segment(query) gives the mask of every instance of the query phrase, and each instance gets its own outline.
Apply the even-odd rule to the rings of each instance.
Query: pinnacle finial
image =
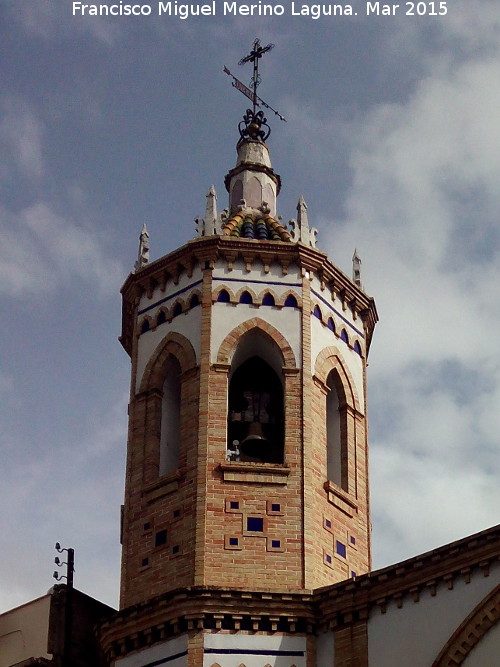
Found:
[[[134,266],[135,270],[138,271],[144,267],[149,261],[149,235],[146,224],[144,222],[141,232],[139,236],[139,245],[138,258]]]
[[[362,287],[361,276],[361,260],[359,256],[356,247],[352,258],[353,270],[353,281],[358,287]]]
[[[309,228],[309,224],[307,210],[307,205],[302,195],[301,194],[297,206],[297,220],[290,220],[290,224],[292,228],[292,240],[296,242],[300,242],[306,245],[310,245],[312,247],[316,247],[317,228]]]
[[[205,219],[198,217],[195,218],[197,232],[199,236],[210,236],[218,233],[217,230],[217,223],[218,219],[217,212],[217,197],[214,185],[211,185],[206,196],[206,204]]]

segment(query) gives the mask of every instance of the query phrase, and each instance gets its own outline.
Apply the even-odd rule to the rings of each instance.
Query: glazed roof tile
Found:
[[[287,242],[291,242],[291,235],[281,223],[268,214],[256,213],[247,211],[243,211],[232,216],[226,221],[222,227],[222,233],[227,236],[260,240],[274,240]]]

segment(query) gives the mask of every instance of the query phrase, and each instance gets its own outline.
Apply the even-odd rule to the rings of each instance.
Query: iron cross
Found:
[[[252,51],[246,56],[239,61],[239,65],[243,65],[249,62],[253,62],[253,75],[251,83],[253,90],[253,111],[255,114],[257,103],[257,88],[260,82],[260,77],[258,71],[258,66],[260,58],[267,52],[274,48],[274,44],[271,43],[264,47],[262,47],[258,38],[256,38],[254,42]]]

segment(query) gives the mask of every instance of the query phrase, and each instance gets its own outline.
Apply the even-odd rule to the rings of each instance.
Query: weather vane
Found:
[[[257,94],[257,88],[260,83],[259,66],[259,61],[263,54],[274,48],[274,44],[269,44],[266,46],[262,47],[259,39],[255,39],[251,53],[239,60],[239,65],[243,65],[249,62],[253,62],[253,75],[250,84],[252,89],[249,88],[231,73],[226,66],[223,71],[233,79],[232,85],[236,88],[252,101],[253,109],[248,109],[244,117],[245,128],[241,129],[242,122],[240,125],[240,133],[243,139],[247,136],[254,138],[259,137],[264,140],[269,136],[270,130],[264,117],[263,111],[256,112],[257,107],[264,107],[277,115],[282,121],[286,122],[285,117],[260,98]],[[260,130],[262,125],[266,125],[268,129],[267,133]]]

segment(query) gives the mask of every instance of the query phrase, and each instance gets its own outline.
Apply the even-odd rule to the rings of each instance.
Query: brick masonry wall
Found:
[[[369,566],[369,535],[366,428],[363,410],[364,398],[349,379],[348,364],[343,364],[341,346],[324,349],[316,360],[311,358],[311,272],[302,270],[300,331],[295,334],[301,341],[300,367],[285,337],[265,318],[268,311],[276,322],[276,311],[257,306],[251,310],[252,317],[228,333],[217,351],[210,348],[214,317],[226,311],[214,308],[211,263],[207,260],[202,271],[200,331],[195,332],[199,347],[199,365],[187,339],[178,332],[157,347],[146,366],[140,389],[131,400],[126,497],[123,526],[122,607],[133,604],[178,587],[204,585],[249,589],[300,590],[327,585],[366,571]],[[254,470],[225,470],[227,427],[227,398],[231,357],[242,336],[257,328],[272,339],[283,356],[285,407],[285,455],[281,473],[256,465]],[[180,470],[158,477],[159,448],[161,425],[162,366],[169,353],[176,355],[182,370]],[[343,415],[343,437],[347,444],[342,464],[348,480],[347,490],[326,484],[326,376],[335,366],[347,386]],[[249,530],[248,519],[262,520],[260,530]],[[345,554],[338,552],[337,541],[345,547]]]

